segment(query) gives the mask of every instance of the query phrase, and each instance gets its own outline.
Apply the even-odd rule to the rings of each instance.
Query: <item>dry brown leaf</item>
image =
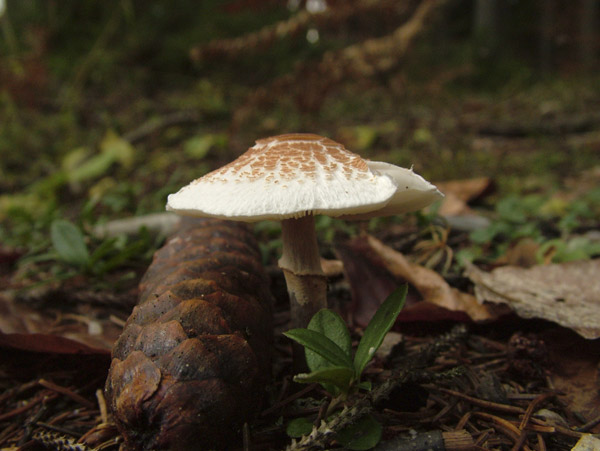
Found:
[[[438,210],[438,214],[445,216],[472,215],[474,214],[471,208],[469,208],[466,202],[462,200],[452,192],[447,192],[449,193],[444,193],[444,198],[442,204]]]
[[[404,279],[417,289],[425,301],[453,311],[462,311],[475,321],[480,321],[493,319],[497,316],[484,305],[480,304],[471,294],[465,293],[449,286],[445,280],[437,273],[427,268],[410,262],[400,253],[370,235],[367,242],[381,259],[388,271],[396,277]]]
[[[437,183],[437,185],[444,193],[451,192],[464,202],[468,202],[479,197],[492,188],[493,182],[489,177],[478,177],[478,178],[455,180]]]
[[[440,215],[457,215],[472,214],[471,209],[467,206],[468,202],[483,195],[487,191],[491,189],[492,185],[491,179],[484,177],[478,178],[435,183],[438,189],[444,193],[445,197],[439,211]]]
[[[561,328],[555,328],[544,333],[542,337],[546,343],[550,353],[553,369],[550,376],[554,388],[561,393],[561,399],[567,403],[571,411],[579,413],[588,421],[598,417],[600,413],[600,394],[597,389],[598,379],[600,375],[600,341],[585,340],[571,331]],[[596,426],[592,431],[596,433],[600,432],[600,426]]]
[[[500,257],[495,262],[496,265],[508,265],[528,268],[537,264],[537,253],[540,247],[540,245],[531,238],[524,238],[513,245]]]
[[[475,284],[475,295],[480,302],[487,301],[508,304],[522,318],[540,318],[555,322],[575,331],[585,338],[592,339],[600,337],[600,261],[596,259],[533,267],[526,269],[518,267],[506,266],[498,268],[489,273],[481,270],[472,265],[467,268],[466,274]]]
[[[52,335],[73,340],[95,348],[110,350],[121,332],[122,327],[101,315],[96,315],[77,313],[65,313],[53,310],[39,310],[15,301],[9,297],[0,296],[0,332],[7,334],[39,334]]]
[[[381,304],[398,285],[397,281],[383,266],[377,257],[373,255],[370,247],[363,237],[358,237],[348,242],[336,245],[335,252],[343,263],[344,274],[350,285],[352,300],[349,313],[354,323],[365,327]],[[410,305],[410,299],[407,299],[406,305]]]

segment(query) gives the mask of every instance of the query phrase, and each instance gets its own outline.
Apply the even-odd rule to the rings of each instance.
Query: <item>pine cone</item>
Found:
[[[186,450],[223,448],[239,435],[239,430],[258,410],[270,372],[270,352],[272,336],[271,301],[268,279],[260,262],[260,254],[253,236],[243,224],[211,219],[192,220],[186,219],[179,230],[155,255],[152,263],[140,284],[140,302],[134,309],[113,349],[113,358],[106,385],[106,395],[118,427],[125,440],[127,450]]]

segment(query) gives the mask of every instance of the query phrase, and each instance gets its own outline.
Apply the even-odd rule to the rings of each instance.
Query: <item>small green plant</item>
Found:
[[[600,210],[600,189],[594,188],[570,202],[560,196],[547,197],[547,195],[533,194],[519,196],[515,194],[504,197],[497,202],[492,220],[487,227],[475,230],[470,233],[471,246],[459,250],[456,254],[456,259],[461,266],[476,259],[493,260],[505,254],[513,244],[524,238],[531,239],[540,246],[536,256],[539,263],[558,263],[575,260],[592,258],[600,252],[597,244],[593,239],[578,235],[578,228],[585,229],[593,226]]]
[[[82,272],[92,275],[101,276],[118,267],[144,254],[149,249],[153,249],[152,242],[148,233],[145,229],[141,230],[138,238],[130,242],[125,236],[105,238],[92,251],[88,250],[84,235],[78,227],[67,220],[60,219],[54,221],[51,226],[51,239],[53,250],[49,256]]]
[[[393,325],[405,302],[408,287],[405,286],[396,290],[382,303],[365,330],[353,358],[350,334],[344,321],[336,312],[326,309],[317,312],[311,320],[306,329],[293,329],[283,334],[305,347],[306,361],[310,372],[296,375],[293,380],[300,383],[319,383],[334,396],[328,410],[328,415],[334,412],[335,408],[351,394],[361,389],[370,390],[371,386],[368,381],[361,381],[361,375],[383,341],[384,337]],[[337,439],[349,450],[371,449],[381,438],[381,426],[372,416],[368,415],[348,428],[345,428],[337,434]],[[310,432],[312,425],[304,419],[297,419],[287,427],[291,436],[298,436]]]
[[[100,239],[87,235],[76,225],[66,219],[56,219],[50,223],[50,239],[45,243],[22,258],[19,263],[22,268],[26,268],[24,274],[32,271],[51,274],[51,277],[40,282],[44,283],[65,280],[78,275],[84,275],[90,278],[94,286],[100,287],[104,285],[104,276],[111,272],[118,270],[122,280],[129,279],[136,275],[131,269],[137,262],[150,259],[151,255],[158,245],[145,229],[141,229],[137,237],[132,239],[125,236],[111,237]],[[39,271],[43,267],[48,271]],[[111,279],[111,283],[115,284],[115,279]]]

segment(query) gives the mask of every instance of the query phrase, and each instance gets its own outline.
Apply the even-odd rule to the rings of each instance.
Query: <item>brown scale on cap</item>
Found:
[[[316,177],[320,165],[323,172],[343,171],[347,178],[365,178],[369,176],[369,170],[365,161],[358,155],[347,150],[340,144],[326,138],[311,134],[287,134],[270,138],[258,140],[254,146],[236,160],[204,177],[205,182],[230,179],[242,176],[247,179],[264,179],[276,183],[274,172],[279,181],[295,180],[301,173],[304,178]]]

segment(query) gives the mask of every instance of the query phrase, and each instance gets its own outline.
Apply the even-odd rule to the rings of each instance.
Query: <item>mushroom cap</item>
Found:
[[[175,193],[168,196],[167,209],[183,215],[204,216],[252,222],[267,219],[287,219],[312,214],[321,214],[359,219],[390,215],[417,210],[442,197],[437,188],[410,170],[382,162],[372,162],[363,159],[332,140],[313,134],[286,134],[256,141],[256,145],[232,162],[192,182]]]

